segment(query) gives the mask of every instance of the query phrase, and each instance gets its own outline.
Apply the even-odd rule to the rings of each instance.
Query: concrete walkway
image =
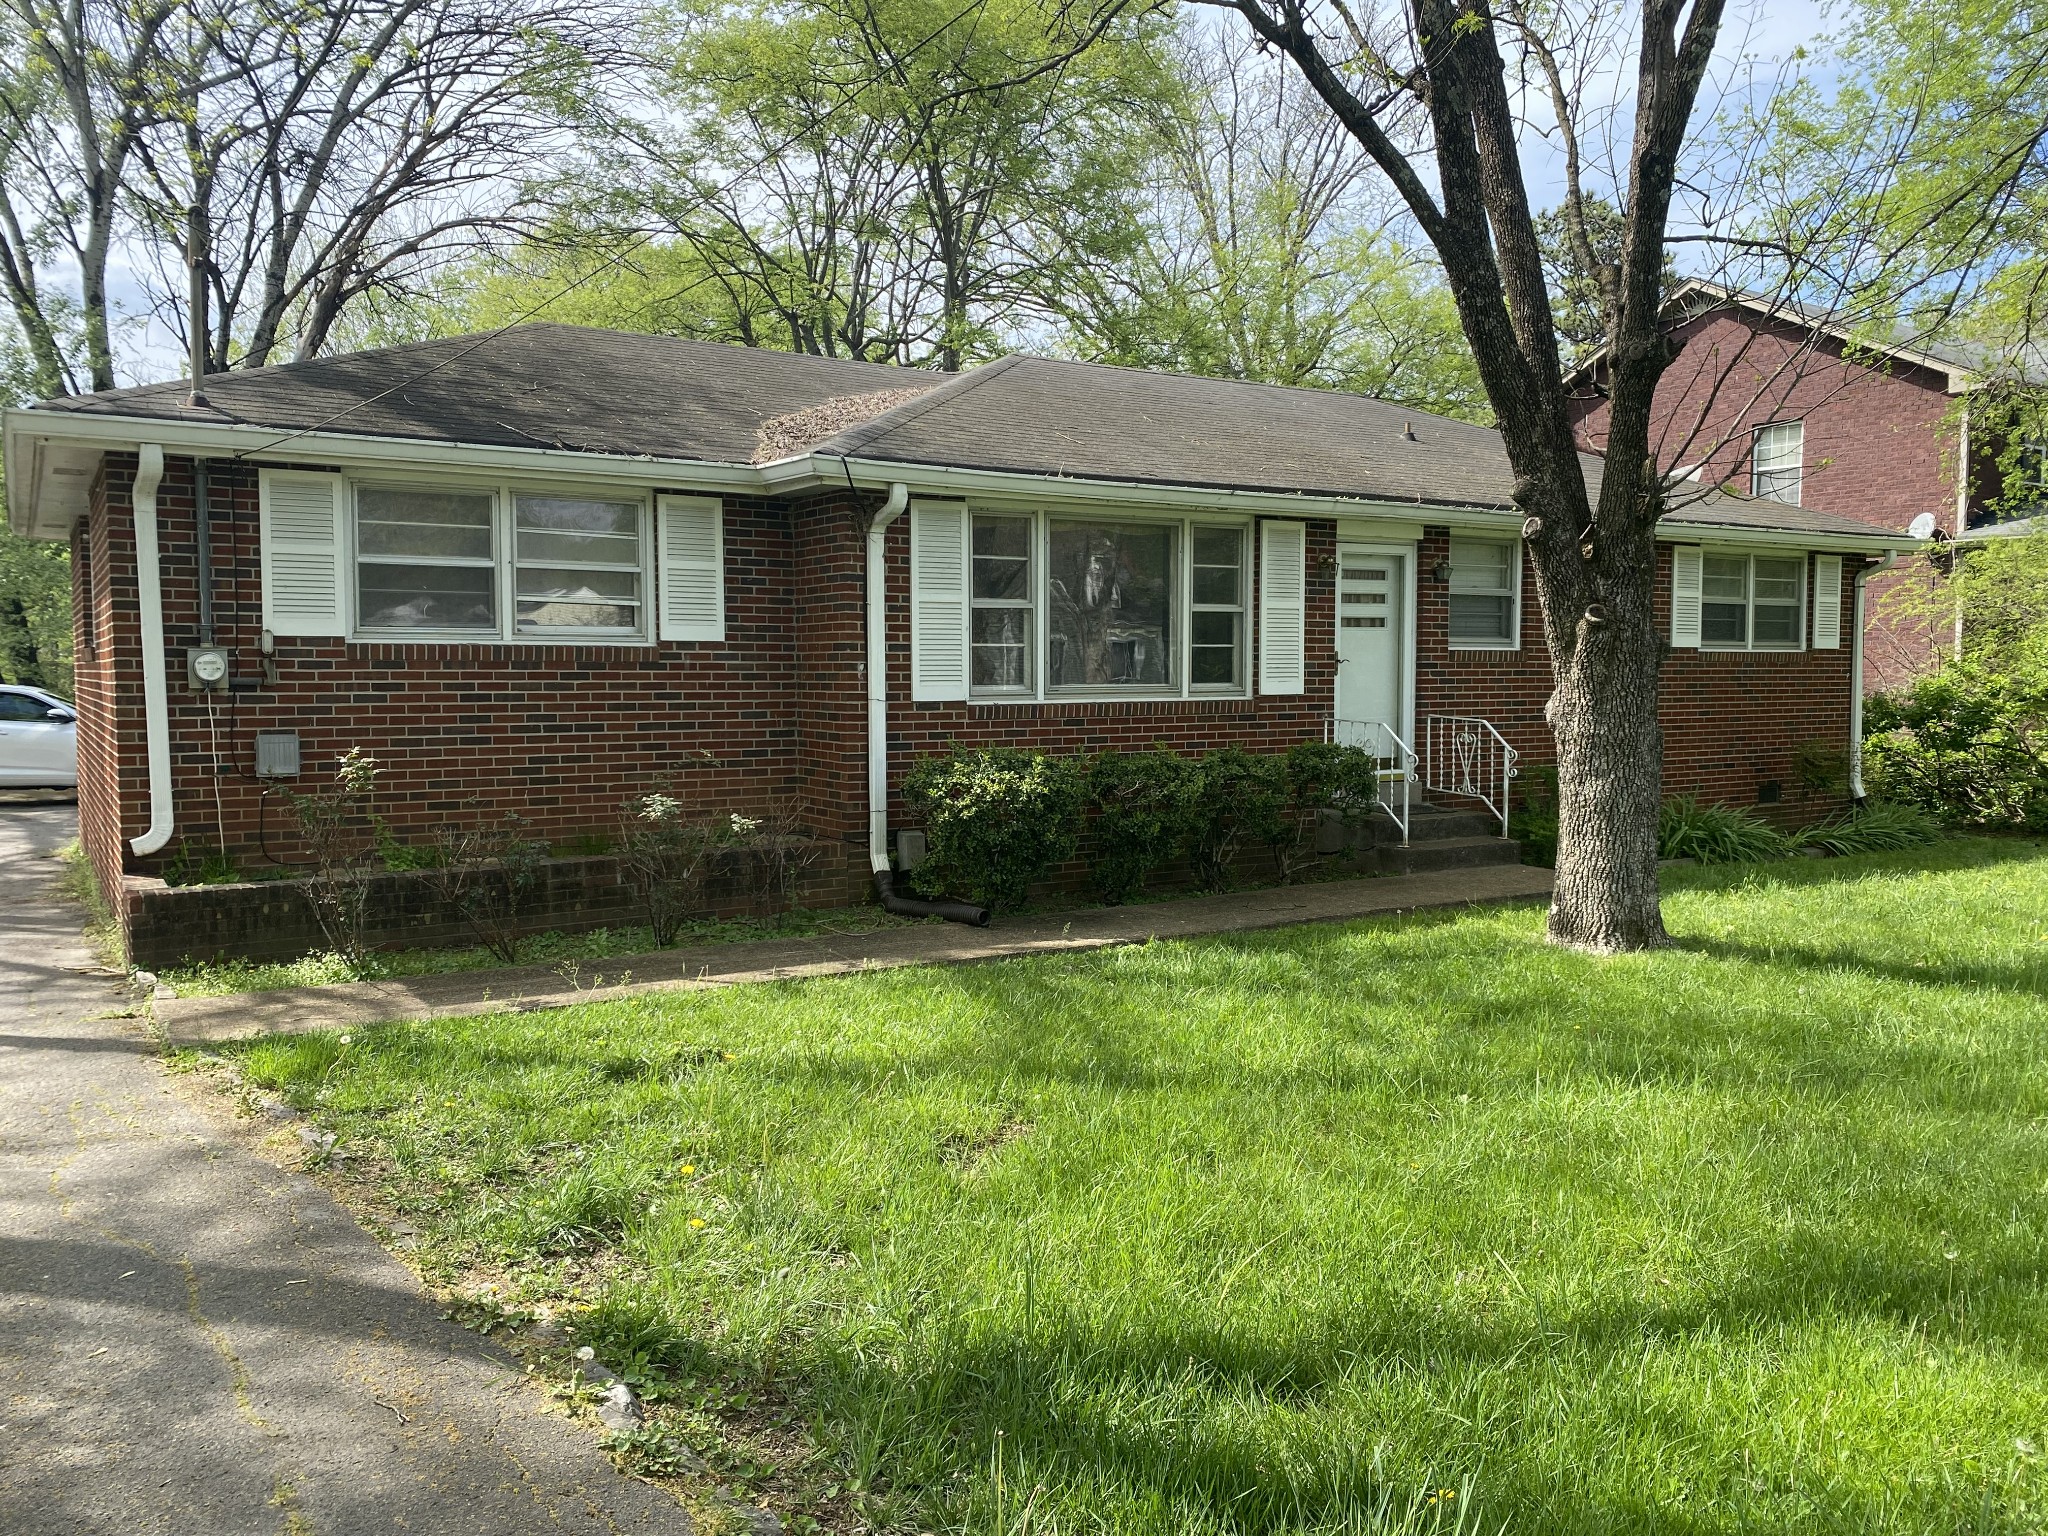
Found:
[[[988,929],[932,923],[855,935],[828,935],[680,949],[586,963],[575,984],[552,967],[534,965],[416,978],[159,1001],[157,1018],[173,1042],[185,1044],[517,1009],[532,1010],[670,989],[704,988],[920,965],[967,963],[1026,955],[1089,950],[1159,938],[1183,937],[1548,896],[1553,881],[1550,870],[1508,864],[1416,875],[1328,882],[1122,907],[1000,919]]]
[[[0,1530],[12,1536],[160,1533],[170,1536],[353,1536],[358,1533],[686,1532],[691,1528],[671,1497],[613,1471],[591,1434],[550,1412],[542,1393],[483,1340],[442,1319],[413,1278],[313,1183],[242,1149],[210,1116],[175,1093],[132,1018],[106,1017],[128,1005],[78,937],[82,915],[48,889],[57,866],[46,856],[72,834],[72,809],[0,804]]]

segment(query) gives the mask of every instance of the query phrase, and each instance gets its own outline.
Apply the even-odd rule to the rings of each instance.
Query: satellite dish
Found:
[[[1931,539],[1937,531],[1937,520],[1933,513],[1923,512],[1912,519],[1908,526],[1907,533],[1910,538],[1920,541]]]

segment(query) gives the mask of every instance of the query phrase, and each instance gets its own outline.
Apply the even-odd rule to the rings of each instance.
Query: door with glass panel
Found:
[[[1396,733],[1402,733],[1407,695],[1405,611],[1408,555],[1356,546],[1339,546],[1337,590],[1337,650],[1339,663],[1335,707],[1340,741],[1361,734],[1358,727],[1369,724]],[[1378,746],[1360,739],[1349,744]]]

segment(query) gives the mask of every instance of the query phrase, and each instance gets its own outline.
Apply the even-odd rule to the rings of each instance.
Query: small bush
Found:
[[[1024,904],[1029,885],[1074,852],[1088,786],[1080,760],[1004,748],[959,751],[917,762],[905,780],[903,793],[927,831],[928,856],[912,878],[917,889],[933,895],[956,890],[993,909],[1014,909]]]
[[[731,822],[726,823],[723,835],[718,825],[687,819],[680,802],[669,795],[653,792],[627,804],[621,827],[622,863],[647,914],[657,947],[673,946],[682,928],[705,911],[704,893],[712,858],[722,836],[730,834]]]
[[[1091,881],[1096,894],[1108,905],[1124,904],[1140,894],[1151,875],[1171,858],[1185,837],[1198,771],[1196,762],[1163,749],[1134,753],[1102,752],[1089,764],[1088,791],[1094,837],[1090,862]]]
[[[1944,834],[1941,822],[1918,808],[1874,802],[1844,816],[1800,830],[1790,841],[1795,848],[1817,848],[1838,856],[1904,849],[1931,844]]]
[[[548,850],[546,843],[531,835],[531,824],[516,812],[507,812],[495,821],[479,818],[469,823],[450,823],[438,829],[435,843],[422,852],[429,855],[413,867],[421,870],[442,901],[471,929],[481,943],[497,958],[509,964],[517,960],[520,919],[525,903],[539,881]]]
[[[1753,862],[1784,857],[1791,845],[1783,834],[1748,812],[1724,805],[1704,805],[1692,796],[1678,796],[1664,802],[1659,819],[1658,851],[1661,858],[1692,858],[1703,864]]]
[[[1210,891],[1226,890],[1240,845],[1247,839],[1268,844],[1279,855],[1289,835],[1291,810],[1284,761],[1278,757],[1256,756],[1236,747],[1225,747],[1200,758],[1188,803],[1188,816],[1182,842],[1199,885]]]

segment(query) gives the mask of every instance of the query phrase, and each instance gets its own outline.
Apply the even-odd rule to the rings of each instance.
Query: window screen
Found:
[[[364,629],[494,631],[498,628],[492,516],[495,498],[488,492],[360,486],[356,493],[356,564],[358,624]]]
[[[1245,618],[1245,532],[1241,528],[1195,527],[1191,534],[1192,609],[1190,618],[1191,682],[1197,688],[1236,688],[1242,686]]]
[[[641,507],[639,503],[556,496],[519,496],[515,502],[515,611],[517,628],[522,632],[569,631],[636,633],[641,629],[642,595]]]
[[[1514,643],[1517,564],[1517,545],[1508,541],[1453,539],[1450,544],[1449,579],[1449,639],[1455,644],[1507,646]]]
[[[980,691],[1026,691],[1032,687],[1032,620],[1033,586],[1031,569],[1032,521],[1029,517],[976,516],[973,521],[972,581],[971,686]]]

